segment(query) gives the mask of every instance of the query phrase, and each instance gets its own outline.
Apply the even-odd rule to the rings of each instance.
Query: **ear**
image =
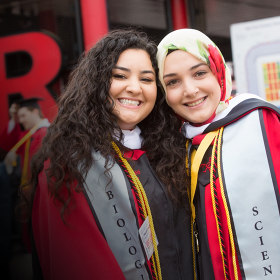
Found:
[[[34,114],[37,116],[40,116],[40,113],[38,108],[34,108],[32,112]]]

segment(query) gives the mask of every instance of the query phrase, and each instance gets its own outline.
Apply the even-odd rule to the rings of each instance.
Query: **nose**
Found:
[[[195,82],[190,79],[187,79],[183,81],[183,84],[184,96],[189,97],[193,97],[197,94],[199,90]]]
[[[135,78],[132,78],[128,80],[128,84],[126,88],[126,91],[134,95],[136,95],[142,93],[141,83],[140,83],[139,79]]]

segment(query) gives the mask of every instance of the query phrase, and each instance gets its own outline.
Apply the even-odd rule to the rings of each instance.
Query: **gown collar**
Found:
[[[126,147],[133,150],[137,149],[141,149],[142,142],[143,138],[140,136],[141,132],[140,128],[137,126],[132,130],[122,130],[123,136],[124,134],[124,140],[123,138],[122,144]]]

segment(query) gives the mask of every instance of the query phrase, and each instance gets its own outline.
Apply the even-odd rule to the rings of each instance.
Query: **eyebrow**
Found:
[[[131,72],[130,69],[124,67],[116,66],[115,65],[114,69],[119,69],[127,72]]]
[[[196,65],[195,65],[189,69],[190,71],[193,70],[198,67],[202,65],[206,65],[207,67],[207,64],[205,63],[200,63]]]
[[[119,69],[130,73],[132,71],[130,69],[123,67],[119,66],[115,66],[114,69]],[[150,73],[154,75],[156,74],[151,70],[144,70],[139,72],[141,73],[139,74],[145,74]]]
[[[208,65],[204,63],[200,63],[198,64],[193,66],[188,70],[191,71],[202,65],[206,65],[206,66]],[[167,77],[177,76],[176,75],[178,74],[176,73],[169,73],[171,74],[167,74],[163,76],[163,79]]]
[[[152,71],[150,70],[149,70],[145,70],[140,72],[141,74],[145,74],[150,73],[154,75],[156,74]]]

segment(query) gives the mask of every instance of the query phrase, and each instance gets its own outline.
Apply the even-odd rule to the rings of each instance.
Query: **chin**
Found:
[[[133,130],[137,124],[138,123],[134,124],[136,123],[131,123],[121,122],[123,123],[119,123],[120,128],[123,130]]]
[[[29,130],[32,129],[28,126],[25,126],[23,125],[24,130]]]
[[[190,122],[197,124],[200,124],[205,122],[210,119],[212,115],[208,116],[200,116],[196,118],[193,118]]]

